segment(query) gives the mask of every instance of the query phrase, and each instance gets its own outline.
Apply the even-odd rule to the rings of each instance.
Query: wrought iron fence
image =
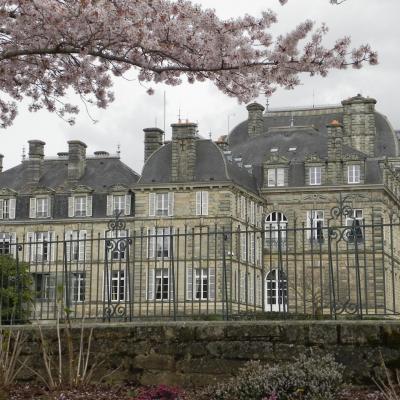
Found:
[[[37,232],[25,240],[4,236],[0,242],[0,314],[3,323],[17,323],[33,320],[53,320],[61,317],[93,319],[98,321],[154,319],[315,318],[336,318],[395,317],[399,315],[400,225],[391,218],[387,222],[373,217],[363,219],[350,207],[343,203],[331,210],[331,218],[324,222],[315,212],[306,223],[290,224],[286,221],[274,221],[260,229],[237,223],[224,226],[213,225],[192,227],[159,226],[129,231],[125,221],[118,218],[110,222],[106,234],[94,236],[87,231],[68,231],[61,237],[49,233]]]

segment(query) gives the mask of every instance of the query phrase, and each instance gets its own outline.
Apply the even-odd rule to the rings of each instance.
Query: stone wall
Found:
[[[165,383],[185,386],[200,386],[223,380],[235,374],[240,366],[250,360],[260,360],[272,364],[295,359],[302,353],[330,353],[346,367],[346,378],[355,383],[370,383],[370,375],[375,373],[381,362],[381,354],[389,368],[400,368],[400,322],[396,321],[260,321],[134,323],[87,325],[86,336],[90,326],[94,328],[92,347],[93,357],[104,362],[96,373],[99,377],[117,368],[119,369],[108,378],[116,383],[126,380],[149,384]],[[39,371],[42,367],[40,348],[37,341],[38,331],[34,326],[12,327],[13,330],[22,329],[29,337],[22,354],[30,356],[30,362],[33,368]],[[56,331],[54,327],[43,326],[42,331],[56,351]],[[77,352],[80,335],[80,327],[74,327],[73,332]],[[28,381],[36,378],[26,370],[21,378]]]

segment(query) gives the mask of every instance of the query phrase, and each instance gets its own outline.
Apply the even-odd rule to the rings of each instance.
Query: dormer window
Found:
[[[84,194],[79,194],[81,195],[76,195],[69,197],[68,202],[68,217],[83,217],[92,216],[92,196]]]
[[[131,204],[132,198],[130,194],[113,194],[107,196],[107,215],[110,216],[120,214],[123,216],[127,216],[131,214]]]
[[[360,183],[360,165],[358,164],[354,164],[352,165],[348,165],[348,183],[351,184],[356,184]]]
[[[36,197],[30,198],[30,206],[29,217],[32,218],[46,218],[50,217],[50,197],[48,196],[38,196]]]
[[[15,219],[16,198],[11,198],[9,199],[0,199],[0,219],[6,220],[9,219]]]
[[[321,185],[322,168],[319,166],[314,166],[309,168],[309,184],[312,185]]]
[[[269,168],[268,171],[268,187],[285,186],[285,168]]]

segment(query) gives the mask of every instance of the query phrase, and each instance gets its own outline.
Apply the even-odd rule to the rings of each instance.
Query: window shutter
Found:
[[[4,200],[1,199],[0,202],[0,219],[3,219],[3,214]]]
[[[246,234],[245,232],[241,232],[240,234],[241,250],[241,259],[242,261],[246,261]]]
[[[275,172],[277,170],[273,169],[268,169],[268,186],[274,186],[276,185]]]
[[[284,186],[285,176],[285,169],[283,168],[278,168],[277,171],[277,186]]]
[[[46,212],[46,217],[50,217],[51,215],[51,198],[50,196],[48,197],[47,198],[46,205],[47,203]]]
[[[113,195],[107,195],[107,199],[106,214],[108,216],[112,216],[113,214]]]
[[[173,216],[174,214],[174,192],[169,192],[168,195],[168,216]]]
[[[307,239],[311,239],[312,235],[312,230],[309,228],[312,228],[311,213],[311,211],[307,211],[306,224],[307,229],[306,234]]]
[[[35,246],[36,246],[34,242],[34,233],[32,232],[27,232],[26,242],[25,261],[28,262],[34,260],[35,256]]]
[[[86,260],[86,256],[85,251],[86,253],[88,245],[87,238],[87,231],[85,230],[80,230],[79,233],[77,240],[78,240],[78,251],[79,249],[78,260],[80,261],[84,261]]]
[[[241,219],[244,220],[246,219],[246,198],[243,196],[241,196]]]
[[[155,258],[155,253],[156,239],[155,235],[156,231],[155,228],[150,228],[152,229],[148,229],[147,234],[147,239],[148,247],[147,245],[148,251],[148,258]]]
[[[73,239],[73,232],[71,231],[66,231],[64,236],[65,242],[65,247],[66,257],[67,261],[71,261],[71,243]]]
[[[202,194],[202,215],[208,215],[208,191],[203,191]]]
[[[246,278],[245,271],[240,271],[240,301],[243,302],[245,301],[246,297],[246,284],[245,282]]]
[[[149,216],[155,216],[156,200],[156,193],[149,193]]]
[[[15,198],[11,198],[9,201],[9,219],[15,219],[16,209],[16,200]],[[0,213],[2,210],[1,204],[0,205]],[[1,215],[0,217],[1,219]]]
[[[53,231],[49,231],[48,234],[48,241],[49,245],[48,250],[50,252],[48,260],[54,262],[56,257],[55,258],[56,249],[55,232]]]
[[[14,258],[16,257],[17,250],[17,246],[16,233],[14,232],[15,233],[11,233],[11,253]]]
[[[209,279],[209,298],[210,300],[214,300],[215,298],[215,268],[210,268],[208,269]]]
[[[68,217],[74,217],[74,197],[72,196],[68,198]]]
[[[132,196],[129,194],[128,193],[125,197],[125,215],[127,216],[131,215],[131,208]]]
[[[29,214],[29,218],[36,218],[36,198],[30,198],[30,205]]]
[[[197,216],[201,215],[202,211],[202,203],[201,205],[202,199],[202,193],[201,191],[197,191],[196,194],[196,214]]]
[[[191,268],[187,268],[187,285],[186,289],[187,293],[186,297],[188,301],[193,299],[193,271],[195,271]]]
[[[107,271],[109,272],[107,274],[104,270],[103,272],[104,288],[104,301],[107,302],[108,302],[110,298],[110,294],[111,282],[111,271]]]
[[[154,287],[155,275],[155,271],[154,269],[150,269],[147,271],[146,282],[147,289],[146,292],[147,296],[147,300],[154,300]]]
[[[87,196],[86,209],[86,216],[90,216],[91,218],[92,214],[92,196]]]

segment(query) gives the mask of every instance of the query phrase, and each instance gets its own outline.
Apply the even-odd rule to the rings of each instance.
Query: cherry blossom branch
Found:
[[[279,86],[291,89],[300,83],[299,74],[304,72],[325,76],[333,68],[343,69],[349,66],[360,68],[365,62],[377,64],[377,55],[367,44],[351,50],[349,38],[339,39],[332,48],[325,48],[321,42],[328,29],[323,25],[317,29],[312,21],[306,21],[284,35],[273,38],[269,28],[278,21],[274,12],[267,10],[258,19],[247,15],[241,18],[223,20],[218,18],[214,10],[204,9],[187,0],[0,0],[0,127],[10,126],[17,115],[17,102],[25,98],[31,99],[30,111],[36,111],[44,108],[64,118],[66,114],[71,115],[67,120],[72,123],[78,108],[63,100],[70,88],[79,95],[86,107],[90,103],[104,109],[114,98],[112,91],[112,76],[122,77],[131,68],[137,69],[139,82],[179,85],[184,77],[190,82],[210,80],[223,92],[245,103],[261,94],[271,94]],[[150,86],[148,93],[154,92]]]

